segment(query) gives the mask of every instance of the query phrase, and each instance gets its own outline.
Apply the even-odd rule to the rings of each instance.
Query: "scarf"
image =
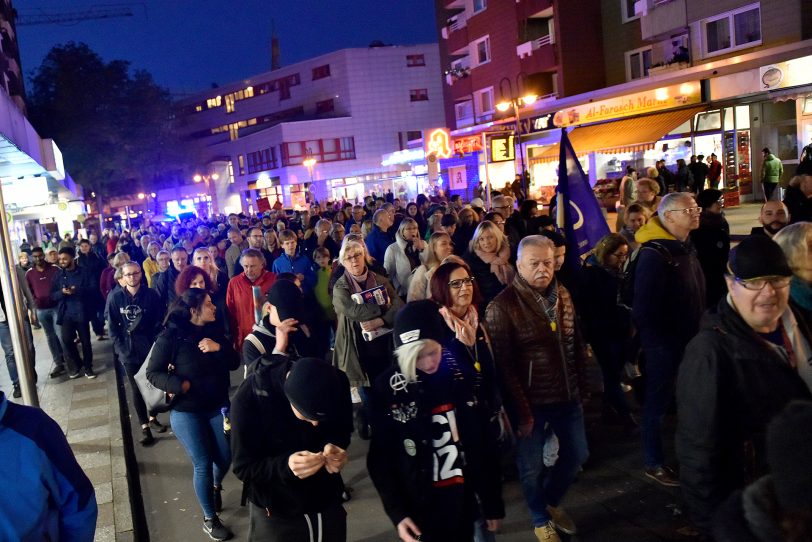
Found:
[[[475,248],[475,254],[485,263],[490,265],[490,270],[497,278],[500,283],[507,286],[513,280],[515,272],[509,262],[510,250],[506,242],[501,249],[495,253],[488,253],[484,252],[478,248]]]
[[[345,267],[344,274],[347,280],[349,286],[353,289],[353,293],[359,293],[377,286],[377,282],[374,273],[370,272],[369,267],[363,275],[357,277],[351,274],[349,270]]]
[[[812,285],[809,284],[796,276],[793,276],[791,281],[790,290],[791,299],[794,301],[804,309],[808,311],[812,311]]]
[[[411,271],[415,269],[421,265],[420,255],[419,251],[415,250],[413,241],[406,241],[404,252],[409,262]]]
[[[468,307],[465,315],[461,318],[457,316],[447,307],[441,307],[439,310],[449,328],[454,332],[457,340],[469,347],[474,347],[476,343],[476,335],[478,324],[478,312],[473,304]]]

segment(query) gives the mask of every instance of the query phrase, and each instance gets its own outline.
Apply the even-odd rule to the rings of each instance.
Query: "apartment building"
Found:
[[[691,155],[715,153],[724,166],[723,180],[732,204],[739,197],[760,198],[761,148],[768,147],[783,161],[787,177],[795,170],[802,147],[812,139],[812,12],[803,0],[718,0],[601,0],[594,2],[523,0],[502,3],[495,0],[437,0],[438,23],[441,27],[441,59],[450,66],[446,69],[447,121],[454,147],[471,150],[440,164],[446,169],[465,166],[470,185],[485,179],[498,188],[524,167],[531,175],[530,194],[545,201],[557,185],[558,145],[561,129],[566,128],[592,183],[621,176],[627,165],[644,168],[663,158],[670,167],[679,159],[689,160]],[[488,111],[489,89],[493,84],[493,102],[522,96],[520,91],[500,93],[499,82],[516,79],[526,82],[537,98],[528,102],[517,100],[503,113]],[[514,135],[516,159],[495,163],[490,138],[503,139],[502,131]],[[498,68],[492,75],[477,65],[481,59]],[[505,44],[512,42],[516,50],[495,46],[493,36]]]
[[[179,105],[180,130],[196,142],[201,155],[202,174],[211,188],[203,197],[212,199],[211,212],[230,212],[244,210],[262,210],[279,202],[286,207],[304,207],[309,201],[343,199],[355,201],[372,192],[382,195],[387,189],[397,193],[416,192],[419,179],[402,175],[403,166],[382,164],[382,156],[408,147],[410,141],[420,141],[423,130],[444,125],[443,85],[437,44],[407,46],[377,46],[341,50],[214,88],[184,100]],[[195,203],[180,201],[169,205],[182,210]]]

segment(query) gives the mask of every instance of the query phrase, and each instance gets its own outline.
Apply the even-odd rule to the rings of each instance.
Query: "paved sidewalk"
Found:
[[[94,485],[99,509],[95,542],[134,541],[133,526],[122,435],[116,379],[112,366],[112,344],[109,340],[100,342],[93,339],[94,368],[99,377],[93,380],[82,377],[72,381],[65,376],[50,380],[48,375],[53,366],[44,331],[33,329],[36,355],[37,388],[41,408],[59,424],[65,434],[78,462]],[[11,397],[11,383],[3,360],[0,369],[0,386],[11,401],[23,402]]]

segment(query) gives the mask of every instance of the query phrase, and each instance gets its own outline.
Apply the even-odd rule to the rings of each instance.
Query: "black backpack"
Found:
[[[641,251],[646,249],[656,251],[665,261],[668,267],[676,267],[680,264],[675,261],[669,250],[663,245],[655,241],[648,241],[643,244],[634,251],[627,262],[624,270],[624,274],[618,294],[618,304],[631,310],[633,305],[635,276],[636,268]]]

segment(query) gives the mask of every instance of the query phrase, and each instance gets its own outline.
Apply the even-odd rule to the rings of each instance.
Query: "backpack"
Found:
[[[628,260],[624,269],[624,273],[618,293],[618,304],[631,310],[633,305],[634,295],[634,288],[636,267],[642,250],[647,249],[656,251],[665,261],[667,266],[676,268],[679,264],[674,259],[669,250],[663,245],[655,241],[648,241],[636,249]]]

